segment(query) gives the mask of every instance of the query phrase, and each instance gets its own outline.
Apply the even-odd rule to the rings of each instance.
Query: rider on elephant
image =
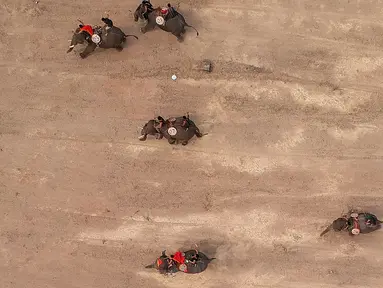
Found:
[[[172,18],[173,18],[178,14],[174,7],[169,3],[166,5],[168,6],[161,9],[161,13],[163,14],[164,18],[165,22],[166,21]]]
[[[86,32],[88,36],[85,38],[88,39],[94,35],[92,34],[101,34],[101,33],[97,27],[95,29],[90,25],[79,24],[80,32],[86,31],[84,32]],[[106,24],[106,31],[107,31],[113,27],[113,22],[111,19],[102,17],[101,20],[103,22]],[[106,35],[104,36],[107,36],[107,32]]]
[[[364,218],[364,224],[368,227],[373,227],[379,224],[378,221],[377,217],[369,213],[363,213],[362,215]],[[359,215],[355,217],[354,218],[353,215],[347,220],[347,229],[351,232],[354,228],[359,229],[360,229],[359,225],[358,221],[359,223],[358,217]]]
[[[166,120],[162,117],[160,116],[159,115],[155,121],[158,123],[155,127],[160,134],[160,129],[161,129],[163,125],[167,124],[171,127],[175,125],[177,119],[175,118],[171,118]],[[183,116],[183,121],[181,125],[185,130],[189,128],[190,124],[189,119],[185,116]]]
[[[158,123],[155,127],[158,132],[161,133],[160,131],[162,127],[165,123],[166,122],[164,118],[160,116],[158,116],[156,120],[155,119],[156,123]]]
[[[91,38],[94,33],[94,31],[91,25],[89,25],[79,24],[80,32],[84,32],[83,31],[87,33],[88,34],[87,38],[88,40],[90,36]]]
[[[111,19],[107,18],[103,18],[105,17],[101,18],[101,21],[105,23],[107,27],[108,29],[109,27],[109,29],[113,27],[113,21]]]
[[[142,3],[145,7],[146,5],[146,10],[144,14],[143,12],[143,15],[144,19],[148,20],[148,14],[154,10],[154,9],[151,3],[150,4],[150,0],[143,0]]]
[[[186,269],[185,263],[189,263],[196,264],[196,262],[198,259],[198,252],[199,251],[195,250],[195,253],[189,253],[187,254],[183,252],[179,251],[178,251],[169,257],[168,258],[168,269],[170,269],[173,265],[177,265],[181,271]]]
[[[102,17],[104,18],[101,18],[101,21],[105,23],[106,27],[105,28],[106,32],[105,36],[109,35],[108,34],[108,30],[110,30],[113,26],[113,21],[107,17],[106,18]]]
[[[188,129],[190,125],[190,123],[189,119],[185,116],[183,116],[183,122],[181,126],[186,129]]]
[[[181,264],[185,263],[186,262],[190,262],[195,263],[198,259],[198,251],[196,250],[195,249],[193,253],[186,253],[178,251],[173,255],[170,256],[170,258]]]

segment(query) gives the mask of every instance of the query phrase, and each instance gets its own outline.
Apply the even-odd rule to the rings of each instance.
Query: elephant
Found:
[[[161,7],[153,8],[152,4],[148,1],[144,0],[137,8],[134,13],[134,21],[136,22],[140,19],[146,22],[146,26],[141,28],[141,32],[144,33],[154,29],[157,26],[164,31],[172,33],[176,37],[179,42],[183,42],[183,35],[186,31],[185,32],[185,27],[189,27],[194,29],[198,37],[199,33],[193,26],[188,24],[182,14],[178,12],[169,4],[167,4],[167,8],[163,9]],[[158,24],[156,20],[159,16],[163,23],[162,25]]]
[[[74,47],[78,44],[82,44],[87,43],[86,48],[80,53],[80,57],[84,59],[90,54],[98,47],[106,49],[114,48],[118,51],[122,51],[124,47],[123,46],[126,40],[126,38],[131,36],[137,39],[139,38],[134,35],[126,35],[119,27],[113,26],[113,22],[107,18],[102,18],[102,21],[106,23],[103,27],[99,26],[93,27],[89,25],[84,25],[84,23],[79,20],[81,24],[74,32],[73,37],[72,35],[71,43],[67,52],[68,53],[72,51]]]
[[[377,230],[381,228],[381,224],[383,222],[378,219],[376,215],[366,212],[349,212],[348,214],[333,221],[328,227],[319,235],[322,236],[331,230],[338,232],[346,230],[348,231],[350,236],[361,234],[365,234],[370,233]]]
[[[169,256],[166,255],[166,250],[164,250],[159,258],[152,264],[146,266],[144,267],[149,269],[153,268],[157,270],[162,274],[172,274],[180,271],[189,274],[196,274],[205,271],[208,266],[210,262],[217,258],[209,258],[203,253],[196,250],[188,250],[184,252],[178,251],[173,255]]]
[[[189,140],[195,135],[200,138],[207,134],[202,134],[199,129],[194,122],[190,120],[189,115],[186,116],[173,117],[166,120],[163,117],[159,116],[154,120],[149,120],[143,127],[141,131],[141,135],[139,138],[140,141],[144,141],[147,139],[147,135],[154,135],[157,139],[161,139],[164,137],[168,140],[169,144],[174,144],[180,141],[184,146],[187,145]]]

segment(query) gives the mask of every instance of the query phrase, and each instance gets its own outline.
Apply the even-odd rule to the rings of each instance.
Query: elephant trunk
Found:
[[[208,263],[209,263],[217,258],[214,257],[209,259],[208,258]]]
[[[147,138],[147,125],[149,124],[145,124],[145,125],[141,130],[141,136],[140,136],[137,138],[141,141],[145,141]]]
[[[141,130],[141,135],[143,135],[147,134],[147,125],[149,124],[145,124],[143,128]]]
[[[76,36],[77,35],[73,35],[72,38],[71,42],[70,43],[69,50],[68,48],[67,53],[71,52],[77,43]]]
[[[333,227],[333,224],[330,224],[320,235],[320,237],[324,235],[330,231]]]
[[[145,134],[140,136],[137,138],[141,141],[145,141],[147,139],[147,135]]]
[[[155,268],[155,264],[152,264],[145,266],[145,268],[150,269]]]

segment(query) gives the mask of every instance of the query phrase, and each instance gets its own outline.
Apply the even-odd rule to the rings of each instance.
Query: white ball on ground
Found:
[[[177,78],[177,76],[176,75],[172,75],[171,79],[172,77],[172,80],[176,80]]]

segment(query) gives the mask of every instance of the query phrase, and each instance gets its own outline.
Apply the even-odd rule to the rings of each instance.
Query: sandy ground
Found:
[[[383,2],[378,0],[350,1],[317,0],[287,1],[240,0],[184,1],[178,7],[188,21],[200,31],[200,37],[189,28],[184,43],[178,43],[175,37],[159,30],[141,35],[131,16],[139,1],[72,1],[43,0],[37,5],[28,0],[2,0],[0,4],[0,60],[1,90],[0,113],[0,212],[0,272],[2,287],[108,288],[135,287],[212,287],[345,288],[382,287],[383,232],[351,238],[346,234],[330,233],[322,238],[318,237],[323,228],[350,207],[365,208],[383,218],[382,177],[383,138],[382,133],[383,21],[381,17]],[[105,11],[124,32],[139,35],[139,41],[129,37],[125,51],[99,51],[83,61],[79,56],[80,46],[71,54],[65,54],[77,17],[91,24],[101,24],[100,19]],[[193,139],[186,147],[169,145],[165,140],[138,141],[139,127],[158,114],[167,117],[181,115],[188,111],[206,135],[203,139]],[[188,248],[194,243],[215,260],[203,274],[165,277],[142,267],[151,263],[162,249]],[[190,68],[201,59],[211,59],[216,68],[210,75],[194,71]],[[179,76],[174,83],[170,78],[172,74]]]

